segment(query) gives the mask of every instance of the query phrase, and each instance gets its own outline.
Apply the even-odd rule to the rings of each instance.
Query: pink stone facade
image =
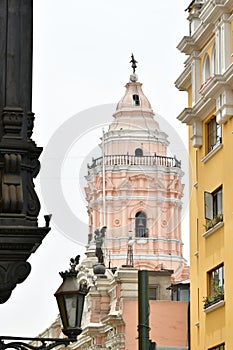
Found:
[[[186,318],[187,317],[188,303],[186,302],[163,301],[150,301],[150,338],[157,343],[157,346],[169,347],[173,346],[184,350],[188,345],[187,336],[188,332]],[[124,302],[124,318],[126,326],[125,327],[127,335],[126,339],[125,348],[129,350],[137,349],[138,343],[137,336],[138,338],[136,323],[135,321],[138,317],[137,307],[136,309],[135,301],[127,301]]]
[[[126,93],[117,105],[113,121],[109,126],[108,130],[103,136],[101,142],[102,154],[99,158],[94,160],[88,170],[86,192],[88,206],[90,238],[89,245],[93,238],[93,234],[96,229],[106,225],[107,229],[104,245],[106,266],[119,267],[126,264],[129,238],[134,240],[132,251],[135,268],[158,269],[162,268],[174,270],[175,281],[188,278],[188,272],[183,254],[183,245],[181,235],[181,217],[183,190],[182,178],[183,174],[179,161],[175,158],[168,155],[168,136],[159,127],[150,104],[143,92],[141,83],[129,81],[126,85]],[[105,186],[103,186],[103,173],[104,171]],[[141,220],[140,215],[145,215]]]
[[[114,275],[108,270],[106,274],[108,279],[98,279],[94,282],[96,288],[92,288],[90,293],[87,298],[86,313],[84,311],[83,326],[83,332],[78,339],[76,350],[91,349],[97,349],[134,350],[138,348],[138,334],[137,330],[138,320],[138,291],[137,281],[138,271],[133,268],[120,268]],[[169,292],[161,284],[161,298],[164,300],[150,300],[150,339],[156,342],[158,347],[173,346],[182,349],[187,349],[188,341],[187,316],[188,318],[188,302],[177,301],[171,301]],[[89,312],[92,316],[87,324],[85,317]],[[169,275],[166,279],[169,280]]]

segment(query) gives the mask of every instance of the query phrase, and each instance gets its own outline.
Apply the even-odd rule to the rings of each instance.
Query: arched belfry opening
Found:
[[[136,150],[135,148],[135,156],[142,157],[143,155],[143,150],[141,148],[137,148]]]
[[[133,94],[132,99],[133,97],[134,106],[140,106],[140,102],[139,95],[137,94]]]
[[[147,237],[147,220],[146,213],[142,211],[140,211],[136,213],[135,218],[135,236],[138,237]]]

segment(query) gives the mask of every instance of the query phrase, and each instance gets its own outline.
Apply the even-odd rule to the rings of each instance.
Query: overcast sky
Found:
[[[184,35],[188,35],[188,25],[186,8],[190,2],[185,0],[123,0],[114,1],[110,0],[36,0],[34,4],[34,52],[33,75],[33,111],[36,117],[33,138],[39,146],[44,146],[44,152],[41,158],[42,168],[41,174],[35,184],[42,203],[40,225],[44,226],[43,215],[51,212],[55,213],[51,225],[51,231],[31,259],[32,272],[25,282],[17,286],[8,302],[0,306],[1,310],[0,327],[2,335],[35,336],[46,329],[56,318],[58,311],[53,294],[61,283],[61,279],[57,272],[68,268],[69,258],[84,252],[84,246],[88,232],[86,224],[86,205],[82,189],[84,170],[93,150],[99,142],[102,127],[111,122],[114,104],[118,102],[124,93],[124,86],[128,81],[131,73],[130,58],[132,51],[138,63],[137,73],[145,94],[151,103],[154,111],[164,119],[164,125],[170,125],[170,130],[174,135],[174,141],[178,137],[185,142],[187,135],[186,127],[176,120],[177,116],[187,104],[186,92],[179,92],[174,86],[174,82],[182,71],[185,57],[175,48]],[[48,178],[52,186],[63,193],[64,201],[56,203],[54,208],[48,203],[46,187]],[[74,228],[72,219],[64,208],[69,209],[83,223]],[[188,233],[187,225],[184,225],[185,258],[188,257],[187,237]],[[62,165],[58,174],[48,166],[61,160]],[[178,154],[185,153],[178,141],[175,152]],[[58,148],[65,149],[64,154],[51,154]],[[73,235],[77,230],[77,240]]]

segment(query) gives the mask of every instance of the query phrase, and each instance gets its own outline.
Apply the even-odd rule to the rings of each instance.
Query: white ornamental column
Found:
[[[228,14],[224,14],[222,17],[222,20],[220,25],[221,31],[221,51],[220,49],[221,55],[221,68],[220,72],[223,74],[229,66],[231,63],[231,25],[229,20],[229,16]]]
[[[200,95],[199,91],[201,86],[200,73],[200,63],[199,52],[195,51],[192,53],[192,57],[193,59],[191,65],[192,84],[192,106],[194,106],[197,101],[200,97]]]

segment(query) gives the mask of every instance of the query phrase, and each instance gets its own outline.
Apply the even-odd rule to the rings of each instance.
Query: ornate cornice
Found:
[[[205,22],[208,23],[214,23],[218,20],[220,16],[227,12],[230,13],[233,9],[233,4],[231,0],[214,0],[210,1],[207,1],[205,5],[202,9],[200,15],[200,19]]]
[[[7,301],[16,285],[23,282],[27,277],[31,270],[31,265],[27,261],[32,252],[33,254],[51,228],[46,227],[42,228],[26,227],[6,227],[0,226],[0,303],[3,303]]]

